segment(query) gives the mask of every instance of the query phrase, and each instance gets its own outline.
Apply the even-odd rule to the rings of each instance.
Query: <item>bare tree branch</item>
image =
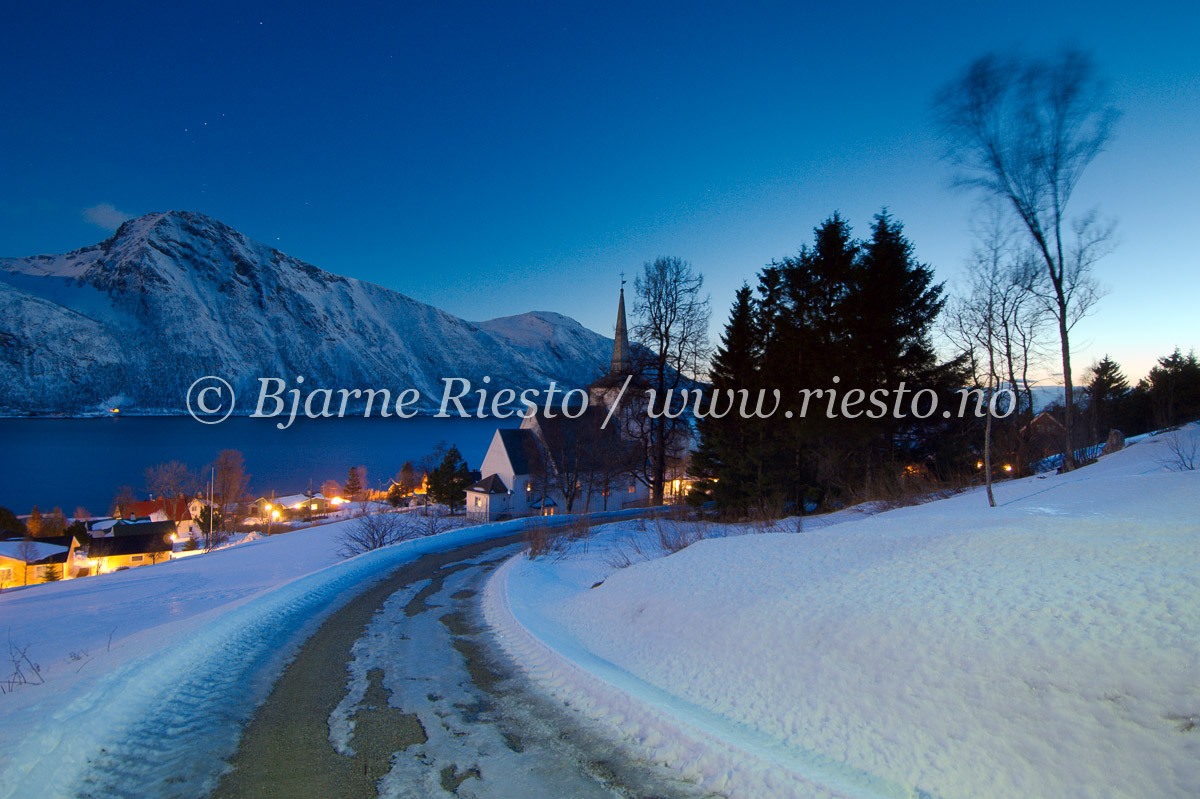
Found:
[[[1073,380],[1070,359],[1069,331],[1101,296],[1090,271],[1111,237],[1111,228],[1098,227],[1086,217],[1072,228],[1076,240],[1064,242],[1066,207],[1084,171],[1109,142],[1118,113],[1107,101],[1106,86],[1096,77],[1089,58],[1070,49],[1051,61],[989,55],[975,61],[963,75],[940,91],[934,104],[948,159],[958,167],[957,182],[1002,200],[1024,227],[1042,268],[1030,274],[1029,289],[1046,298],[1057,320],[1061,351],[1067,435],[1064,468],[1073,468]]]

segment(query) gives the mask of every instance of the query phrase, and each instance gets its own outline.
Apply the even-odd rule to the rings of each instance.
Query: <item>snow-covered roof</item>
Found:
[[[191,520],[190,503],[186,498],[177,497],[173,498],[163,498],[129,503],[120,507],[123,518],[144,518],[160,512],[164,513],[168,519],[177,522]]]
[[[326,499],[323,494],[318,493],[310,497],[304,494],[289,495],[278,497],[274,499],[266,498],[262,499],[274,505],[292,509],[298,508],[309,502],[316,500],[324,501]]]
[[[493,474],[488,476],[466,489],[467,491],[471,492],[487,494],[504,494],[508,492],[508,489],[498,475]]]
[[[32,563],[54,555],[58,555],[68,552],[68,547],[35,541],[19,540],[10,540],[8,541],[0,541],[0,556],[28,563]]]

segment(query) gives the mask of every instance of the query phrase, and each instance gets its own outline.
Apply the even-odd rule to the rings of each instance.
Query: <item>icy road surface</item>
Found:
[[[492,541],[421,558],[341,609],[308,640],[246,732],[229,772],[214,795],[219,799],[278,796],[363,797],[514,797],[686,797],[707,795],[662,768],[647,765],[621,743],[599,734],[550,701],[528,693],[482,633],[476,593],[496,565],[520,550],[510,539],[498,546]]]

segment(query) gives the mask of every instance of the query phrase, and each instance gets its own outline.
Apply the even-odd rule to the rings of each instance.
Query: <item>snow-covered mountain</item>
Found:
[[[250,239],[218,221],[194,212],[154,213],[128,221],[108,241],[63,255],[0,259],[0,414],[89,414],[114,405],[132,413],[184,413],[186,389],[203,374],[228,379],[237,391],[239,412],[252,412],[260,377],[281,377],[294,387],[297,374],[305,377],[303,388],[417,388],[428,407],[441,397],[444,377],[491,378],[488,388],[545,388],[552,379],[562,386],[583,386],[600,374],[611,356],[612,341],[561,315],[541,311],[474,324],[378,285],[329,273]]]

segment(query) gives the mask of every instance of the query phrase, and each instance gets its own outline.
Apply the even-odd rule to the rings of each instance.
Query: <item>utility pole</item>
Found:
[[[213,500],[214,478],[214,469],[210,467],[210,482],[208,496],[208,520],[209,524],[208,534],[206,540],[206,549],[211,549],[213,538]]]

